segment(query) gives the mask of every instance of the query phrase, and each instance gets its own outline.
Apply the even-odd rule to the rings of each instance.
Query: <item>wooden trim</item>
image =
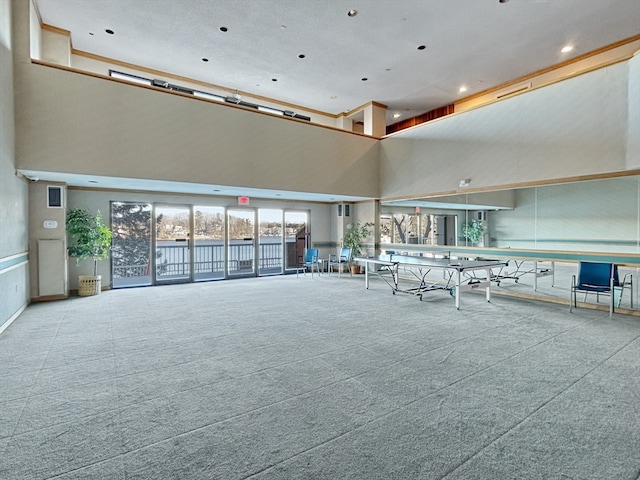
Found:
[[[68,36],[70,41],[71,39],[71,32],[68,30],[46,24],[41,23],[40,28],[41,26],[41,30],[43,30],[48,31],[53,33]]]
[[[446,196],[457,195],[472,193],[478,193],[509,190],[551,185],[567,183],[572,183],[584,181],[614,178],[633,176],[640,175],[640,169],[633,169],[629,170],[619,171],[605,173],[589,174],[553,179],[530,181],[475,188],[458,189],[419,195],[412,195],[393,197],[381,198],[379,202],[385,202],[411,200],[423,200],[434,199]]]
[[[501,296],[545,302],[568,306],[570,302],[564,299],[554,297],[531,294],[521,292],[509,291],[505,289],[500,289],[491,287],[491,295]],[[604,304],[598,305],[598,304],[578,302],[578,308],[584,308],[609,312],[609,306]],[[640,317],[640,311],[621,307],[615,307],[615,313],[616,313]],[[476,292],[480,294],[485,292]]]
[[[57,295],[53,295],[36,297],[31,299],[31,303],[44,302],[62,300],[68,299],[68,295],[60,294]]]
[[[375,101],[369,101],[347,112],[343,112],[335,116],[338,117],[342,116],[347,117],[359,112],[370,106],[376,106],[384,109],[389,108],[385,105]]]
[[[640,40],[640,34],[639,34],[586,53],[565,61],[536,71],[482,91],[455,101],[453,105],[464,103],[486,95],[500,91],[514,85],[528,81],[545,74],[558,70],[567,66],[587,59],[620,47]],[[621,58],[597,66],[586,70],[580,74],[590,71],[602,68],[606,66],[626,60],[634,55],[626,55]],[[556,81],[567,79],[565,77]],[[539,88],[534,86],[532,89]]]
[[[195,79],[167,72],[125,62],[83,51],[72,48],[71,54],[106,63],[112,65],[140,71],[159,76],[204,86],[229,92],[235,92],[256,99],[265,101],[290,108],[294,110],[301,110],[332,118],[336,118],[340,115],[321,111],[299,105],[277,100],[249,92],[242,91],[224,86],[210,83]]]
[[[403,250],[415,252],[446,252],[454,255],[463,254],[473,256],[479,256],[491,258],[502,258],[507,259],[547,261],[570,263],[581,261],[594,261],[615,263],[619,265],[638,267],[640,263],[640,254],[636,253],[591,251],[585,250],[551,250],[524,248],[498,247],[454,246],[439,246],[415,244],[379,243],[374,247],[381,249]]]

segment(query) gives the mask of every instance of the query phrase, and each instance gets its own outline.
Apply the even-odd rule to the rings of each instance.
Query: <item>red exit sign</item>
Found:
[[[250,204],[250,198],[247,196],[239,196],[238,199],[238,204],[241,205],[245,205],[245,206]]]

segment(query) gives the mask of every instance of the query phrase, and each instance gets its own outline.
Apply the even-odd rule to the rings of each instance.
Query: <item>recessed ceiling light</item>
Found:
[[[420,45],[416,48],[419,50],[423,50],[426,49],[426,45]]]
[[[354,9],[350,9],[347,13],[348,16],[351,17],[355,17],[358,13],[358,11]]]
[[[93,32],[89,32],[89,35],[93,36],[95,34]]]
[[[281,28],[279,29],[286,30],[287,26],[283,24],[279,27]]]
[[[394,115],[393,113],[393,118],[398,118],[402,115],[399,113],[395,113]]]
[[[222,26],[218,29],[222,32],[227,32],[228,30],[228,28],[224,26]]]
[[[336,99],[339,98],[335,95],[333,95],[329,98],[334,99]]]
[[[303,59],[307,56],[304,54],[300,54],[299,53],[298,58]]]
[[[272,80],[271,78],[272,82],[276,82],[279,80],[276,78],[272,78]]]
[[[506,3],[510,0],[499,0],[499,3]]]
[[[364,81],[368,81],[368,78],[366,77],[364,77],[360,80]]]
[[[115,32],[113,30],[109,29],[105,29],[105,32],[108,34],[113,35]]]
[[[464,86],[459,87],[459,93],[463,93],[467,91],[467,87],[463,85]]]
[[[208,62],[210,60],[207,58],[202,58],[203,63],[204,62]]]
[[[561,49],[561,53],[566,53],[570,52],[575,48],[571,45],[566,45]]]

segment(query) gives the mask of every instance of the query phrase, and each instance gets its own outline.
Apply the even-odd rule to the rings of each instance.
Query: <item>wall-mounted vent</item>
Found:
[[[518,85],[518,86],[508,88],[501,91],[497,94],[496,98],[499,99],[520,93],[524,91],[528,90],[532,88],[532,82],[527,83]]]
[[[62,191],[62,186],[47,186],[47,208],[63,208]]]
[[[170,83],[161,79],[150,79],[112,70],[109,70],[109,76],[122,80],[127,80],[132,82],[164,88],[173,91],[196,96],[202,98],[206,98],[218,101],[236,104],[241,106],[260,110],[279,115],[307,121],[311,121],[310,117],[287,110],[281,110],[269,107],[266,107],[241,100],[241,96],[237,93],[233,95],[225,97],[195,90]]]

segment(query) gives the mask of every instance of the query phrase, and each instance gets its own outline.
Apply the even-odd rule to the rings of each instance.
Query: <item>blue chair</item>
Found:
[[[313,278],[314,268],[320,275],[319,260],[318,253],[318,249],[312,248],[308,248],[305,252],[304,260],[302,265],[303,269],[303,273],[306,275],[307,269],[310,269]]]
[[[628,274],[620,283],[617,265],[611,263],[589,262],[580,261],[578,267],[578,274],[572,276],[570,307],[570,311],[577,306],[577,292],[585,292],[585,302],[588,294],[596,294],[596,302],[599,302],[600,295],[610,295],[609,308],[610,317],[614,310],[614,305],[620,306],[622,295],[624,288],[627,283],[627,278],[630,278],[629,284],[631,285],[631,306],[633,307],[632,277]]]
[[[343,265],[347,265],[347,268],[351,259],[351,255],[352,249],[349,247],[343,247],[340,251],[339,256],[331,255],[329,261],[329,273],[334,269],[332,268],[337,267],[339,275],[341,273]]]

